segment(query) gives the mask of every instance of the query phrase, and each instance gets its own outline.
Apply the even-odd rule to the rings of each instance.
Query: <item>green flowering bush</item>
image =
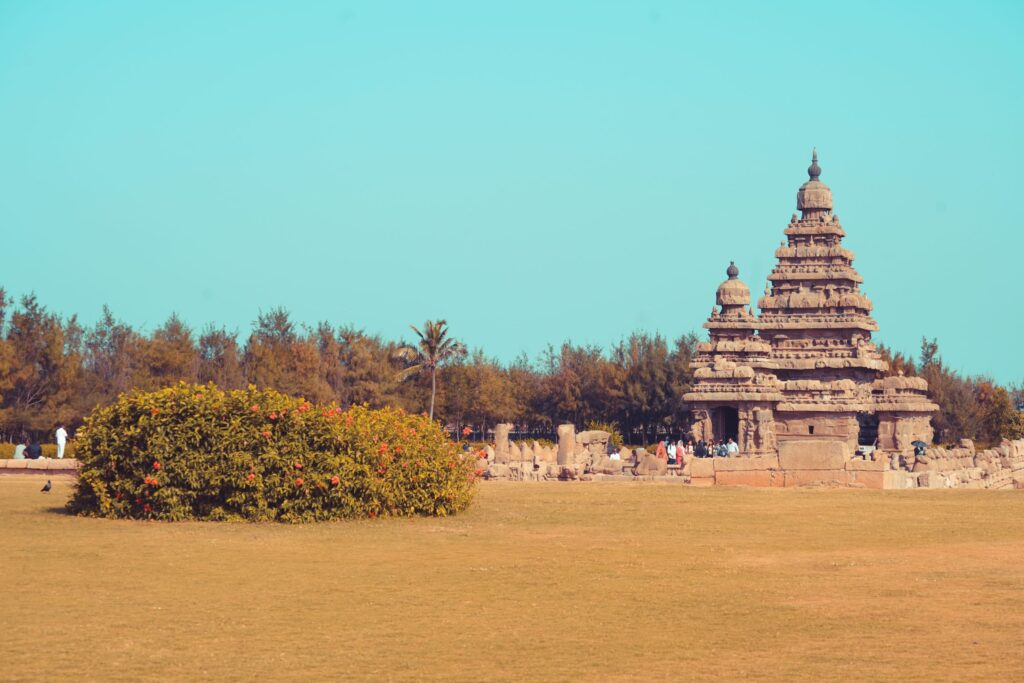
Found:
[[[270,390],[223,391],[213,385],[197,386],[182,384],[155,392],[123,394],[114,404],[96,410],[77,433],[77,456],[80,462],[79,481],[68,507],[72,513],[113,518],[176,520],[232,520],[301,522],[378,516],[447,515],[466,509],[474,492],[476,455],[465,455],[438,425],[424,417],[393,409],[372,410],[356,405],[345,411],[333,405],[317,405]]]

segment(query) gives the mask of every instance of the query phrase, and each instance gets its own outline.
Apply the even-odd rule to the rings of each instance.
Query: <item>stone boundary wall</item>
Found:
[[[557,447],[542,447],[537,444],[517,444],[500,437],[494,448],[486,447],[477,469],[484,478],[521,481],[564,480],[664,480],[700,486],[733,485],[760,487],[834,486],[874,489],[961,488],[1003,489],[1024,487],[1024,440],[1004,441],[999,447],[977,451],[971,441],[965,440],[956,448],[930,447],[925,455],[901,460],[892,454],[880,452],[875,460],[849,457],[847,443],[833,440],[796,440],[779,442],[777,455],[697,458],[686,456],[683,465],[673,466],[643,449],[629,450],[623,447],[613,459],[608,432],[576,432],[571,424],[559,426],[560,441]]]
[[[1011,488],[1024,489],[1024,439],[1011,441],[1004,439],[999,447],[977,451],[970,440],[963,440],[958,448],[929,448],[925,455],[914,459],[907,474],[908,483],[904,488],[987,488],[994,489]]]
[[[62,459],[46,458],[38,459],[0,459],[0,475],[37,474],[62,475],[77,475],[79,464],[76,459],[66,458]]]
[[[607,432],[583,432],[579,434],[566,434],[565,463],[559,465],[557,448],[528,444],[499,443],[497,449],[486,448],[487,456],[480,461],[485,478],[521,481],[562,480],[657,480],[687,482],[695,486],[734,485],[762,487],[835,486],[878,489],[926,489],[949,488],[984,489],[1024,489],[1024,440],[1004,440],[999,447],[977,451],[969,439],[954,448],[930,447],[924,456],[911,457],[906,466],[894,469],[890,460],[847,459],[837,442],[794,442],[780,445],[779,456],[691,458],[682,466],[670,467],[666,462],[643,450],[620,449],[618,461],[611,459]],[[0,476],[26,474],[77,475],[78,460],[43,458],[36,460],[0,459]],[[509,459],[497,463],[499,452]]]

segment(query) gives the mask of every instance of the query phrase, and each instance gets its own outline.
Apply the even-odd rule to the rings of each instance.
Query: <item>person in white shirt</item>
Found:
[[[739,451],[738,444],[730,437],[727,444],[727,453],[730,455],[737,454]]]
[[[668,464],[676,464],[676,446],[674,442],[669,441],[667,448],[668,460]]]
[[[57,455],[57,459],[62,459],[66,444],[68,434],[63,425],[60,425],[56,431]]]
[[[25,455],[26,445],[23,443],[18,443],[15,448],[13,459],[18,460],[25,459]]]

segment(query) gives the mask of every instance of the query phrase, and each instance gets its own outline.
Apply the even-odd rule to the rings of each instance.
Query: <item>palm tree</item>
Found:
[[[422,331],[413,325],[410,326],[420,339],[416,346],[406,345],[399,347],[396,352],[397,357],[412,364],[399,374],[402,379],[423,372],[429,372],[431,379],[431,393],[429,417],[433,420],[436,391],[436,378],[438,366],[447,360],[458,357],[464,357],[467,352],[464,345],[448,336],[447,322],[443,320],[434,321],[426,320]]]

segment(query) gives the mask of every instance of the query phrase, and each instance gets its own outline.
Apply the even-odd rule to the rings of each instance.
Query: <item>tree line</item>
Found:
[[[299,325],[280,307],[260,314],[246,337],[213,324],[195,332],[174,314],[149,334],[118,320],[106,305],[94,326],[83,326],[74,315],[65,319],[47,310],[32,294],[13,304],[0,288],[0,441],[32,434],[43,436],[60,423],[75,428],[89,412],[131,389],[154,390],[180,381],[216,384],[226,389],[270,388],[314,401],[399,407],[411,412],[429,412],[459,430],[466,424],[481,437],[497,422],[513,422],[520,431],[551,435],[560,422],[614,424],[629,441],[651,443],[659,433],[682,434],[690,417],[682,398],[693,382],[689,366],[699,339],[693,332],[670,341],[658,334],[637,332],[606,349],[568,342],[547,348],[535,359],[522,355],[506,365],[477,350],[469,352],[448,336],[442,320],[415,329],[418,344],[384,339],[351,326]],[[1024,394],[1019,387],[1003,387],[988,378],[961,375],[942,362],[936,341],[924,339],[918,359],[880,347],[892,373],[924,376],[940,411],[933,421],[937,442],[950,443],[966,436],[982,443],[997,443],[1000,437],[1024,438]]]
[[[634,333],[605,352],[600,347],[569,343],[549,347],[535,360],[523,355],[505,365],[478,350],[467,352],[451,339],[457,351],[434,363],[424,352],[424,342],[433,332],[429,321],[416,345],[325,322],[312,327],[295,323],[286,309],[278,308],[259,314],[247,336],[211,324],[196,332],[174,314],[149,334],[118,320],[107,306],[93,326],[83,326],[74,315],[63,319],[28,294],[15,305],[0,288],[0,439],[8,440],[30,434],[43,436],[61,423],[74,428],[96,407],[107,404],[129,389],[153,390],[180,381],[203,383],[212,382],[227,390],[247,387],[270,388],[317,402],[400,407],[411,412],[434,412],[438,418],[459,428],[468,424],[481,435],[498,422],[514,422],[520,430],[551,434],[559,423],[614,422],[625,432],[649,435],[652,440],[659,429],[682,430],[686,416],[681,397],[690,386],[689,363],[697,342],[696,334],[685,335],[671,344],[659,334]]]

